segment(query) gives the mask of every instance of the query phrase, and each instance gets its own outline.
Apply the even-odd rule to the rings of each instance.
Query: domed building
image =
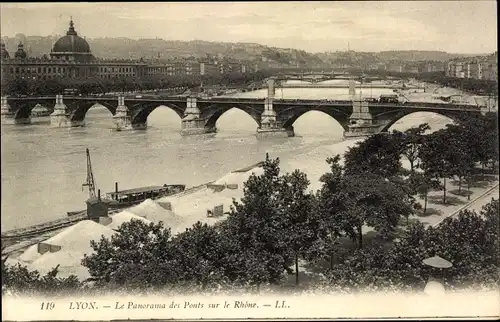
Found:
[[[24,49],[24,44],[20,43],[14,57],[10,56],[5,47],[5,42],[2,42],[1,53],[1,77],[2,85],[5,80],[14,79],[48,80],[53,79],[79,79],[95,81],[99,79],[116,80],[127,78],[139,78],[157,75],[169,76],[180,75],[203,75],[223,72],[217,66],[201,62],[195,59],[162,63],[158,61],[130,60],[122,59],[104,60],[95,58],[87,41],[76,32],[72,19],[70,19],[69,26],[65,36],[58,39],[54,44],[50,54],[50,58],[45,55],[41,57],[29,57]]]
[[[70,20],[69,28],[65,36],[61,37],[54,45],[50,55],[52,59],[71,61],[82,62],[90,62],[96,60],[91,53],[90,47],[87,41],[83,38],[78,35],[74,27],[74,24],[72,20]]]

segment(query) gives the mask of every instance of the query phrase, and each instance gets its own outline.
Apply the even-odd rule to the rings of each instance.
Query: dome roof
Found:
[[[21,42],[20,44],[19,42],[18,49],[15,54],[15,58],[25,59],[27,56],[26,52],[24,50],[24,46]]]
[[[61,53],[90,53],[90,47],[86,40],[78,36],[77,32],[75,31],[73,22],[71,19],[69,30],[67,31],[66,36],[61,37],[58,41],[54,44],[52,52]]]

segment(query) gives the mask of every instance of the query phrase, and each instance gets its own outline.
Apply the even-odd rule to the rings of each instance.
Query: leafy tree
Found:
[[[387,238],[397,225],[401,216],[408,217],[413,211],[413,202],[410,197],[409,191],[399,182],[392,182],[377,174],[364,172],[353,174],[346,170],[342,171],[338,163],[338,158],[328,160],[331,166],[332,173],[324,175],[322,179],[324,183],[319,199],[324,205],[320,206],[323,211],[337,226],[332,231],[341,231],[354,240],[358,240],[358,247],[362,248],[363,243],[362,227],[366,225],[373,228]]]
[[[299,271],[298,262],[299,256],[305,257],[309,250],[314,245],[317,239],[317,233],[321,227],[321,222],[320,217],[315,208],[316,200],[314,194],[309,194],[306,190],[309,184],[306,175],[296,169],[293,173],[284,175],[280,187],[280,204],[279,208],[284,211],[281,215],[282,227],[286,241],[285,243],[291,247],[293,251],[295,259],[295,264],[296,284],[299,284]]]
[[[421,262],[426,258],[438,255],[450,261],[454,266],[446,271],[446,283],[450,288],[457,289],[477,288],[486,289],[497,289],[500,285],[500,271],[499,258],[500,250],[498,208],[498,200],[493,200],[484,207],[479,214],[472,211],[463,211],[455,218],[449,217],[436,228],[429,227],[425,229],[422,223],[412,224],[406,235],[388,249],[377,247],[370,249],[357,250],[343,258],[340,263],[327,271],[330,288],[350,291],[362,289],[373,291],[382,289],[407,290],[423,289],[431,269]]]
[[[425,214],[427,210],[428,200],[428,193],[433,189],[438,189],[440,186],[439,181],[438,181],[427,173],[425,172],[414,172],[409,179],[409,183],[412,190],[412,194],[416,194],[417,195],[424,200],[423,210],[423,214]]]
[[[6,294],[17,295],[15,294],[24,295],[28,294],[31,295],[39,294],[52,295],[73,293],[78,290],[81,290],[83,285],[76,276],[72,275],[65,278],[61,278],[57,277],[59,264],[42,277],[39,272],[35,270],[29,270],[27,267],[20,264],[11,265],[7,264],[8,255],[4,254],[5,247],[2,247],[2,259],[1,263],[2,267],[2,295]]]
[[[228,282],[227,278],[232,278],[232,268],[231,263],[227,261],[229,254],[238,254],[238,250],[231,246],[231,236],[225,236],[221,230],[216,226],[211,226],[198,222],[190,228],[174,237],[171,242],[172,258],[175,258],[177,269],[179,273],[179,281],[190,282],[200,286],[204,289]]]
[[[176,263],[171,254],[169,239],[171,238],[170,229],[165,229],[162,223],[156,224],[151,223],[147,224],[139,220],[133,220],[123,224],[119,227],[118,234],[113,235],[110,240],[103,237],[99,242],[91,241],[91,246],[95,252],[85,256],[81,263],[88,268],[92,280],[101,285],[107,284],[120,286],[124,285],[130,287],[146,287],[161,286],[171,283],[175,283],[178,279],[179,273],[176,269]]]
[[[443,203],[446,204],[446,179],[452,175],[453,169],[449,161],[450,161],[449,152],[450,154],[449,135],[445,129],[441,129],[426,136],[423,147],[421,150],[421,168],[424,172],[426,176],[432,177],[438,180],[442,178],[443,180]]]
[[[467,119],[467,122],[464,122],[465,131],[467,132],[467,137],[470,141],[471,146],[474,147],[475,152],[475,160],[481,163],[483,176],[484,174],[484,167],[491,161],[498,161],[498,121],[496,113],[486,113],[486,115],[476,117],[478,118],[471,117]]]
[[[341,228],[336,221],[338,214],[344,210],[345,204],[340,196],[343,192],[342,188],[343,168],[340,164],[340,155],[335,156],[326,160],[330,167],[330,171],[322,175],[320,180],[323,184],[321,188],[317,193],[317,200],[318,213],[320,217],[321,226],[318,230],[318,239],[315,246],[309,250],[311,258],[321,258],[326,256],[330,257],[330,265],[333,266],[333,261],[335,249],[335,243],[338,237],[342,236]]]
[[[447,125],[448,141],[449,145],[454,148],[448,150],[446,154],[451,173],[456,175],[459,180],[459,193],[461,189],[463,178],[467,180],[468,193],[470,188],[470,181],[475,164],[474,160],[476,147],[473,146],[474,142],[471,142],[469,135],[464,127],[459,125]],[[470,198],[469,193],[468,196]]]
[[[430,127],[427,123],[423,123],[416,127],[409,128],[403,132],[393,131],[393,135],[400,137],[401,143],[403,146],[403,153],[410,163],[410,170],[412,174],[414,171],[424,139],[423,136],[426,131],[430,129]]]
[[[289,244],[290,239],[286,236],[288,224],[286,218],[287,211],[283,208],[283,181],[279,174],[279,159],[271,160],[267,154],[263,165],[264,173],[259,176],[252,174],[244,184],[244,194],[240,202],[234,201],[229,215],[224,225],[225,229],[233,234],[240,251],[247,261],[245,274],[247,274],[249,283],[258,287],[263,283],[278,283],[283,276],[284,270],[290,271],[288,267],[293,263],[294,254]],[[245,271],[241,268],[240,272]]]
[[[9,79],[9,80],[5,82],[5,93],[9,95],[28,95],[29,93],[29,84],[27,80],[23,78],[15,78],[13,79]]]
[[[402,169],[400,157],[402,150],[401,144],[394,136],[382,133],[368,137],[365,141],[358,142],[356,146],[350,148],[344,155],[344,166],[347,174],[370,173],[378,175],[384,178],[390,178],[399,175]]]

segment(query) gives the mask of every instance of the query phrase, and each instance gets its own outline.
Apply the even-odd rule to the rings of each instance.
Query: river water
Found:
[[[240,110],[233,109],[225,113],[217,122],[218,133],[203,136],[183,137],[179,134],[181,120],[176,113],[165,107],[159,107],[148,117],[148,129],[144,131],[116,132],[110,130],[112,126],[112,116],[105,108],[97,106],[88,111],[86,118],[87,126],[82,128],[61,129],[48,127],[48,118],[36,120],[30,125],[1,126],[1,145],[2,187],[1,191],[2,231],[18,228],[60,218],[68,212],[85,209],[85,201],[88,196],[87,190],[82,190],[82,184],[86,179],[86,147],[90,150],[94,175],[96,183],[102,194],[114,190],[114,182],[118,181],[120,189],[124,189],[150,185],[174,184],[178,183],[193,186],[217,179],[231,171],[264,160],[266,152],[286,162],[291,162],[313,150],[342,140],[343,129],[335,120],[320,112],[308,112],[295,122],[296,138],[257,140],[255,136],[256,124],[252,118]],[[286,88],[276,91],[276,98],[299,98],[332,99],[346,96],[348,89],[300,89]],[[235,96],[256,97],[265,97],[266,90],[247,93],[240,93]],[[368,91],[364,95],[378,95],[391,91],[386,89]],[[415,113],[411,125],[426,121]]]

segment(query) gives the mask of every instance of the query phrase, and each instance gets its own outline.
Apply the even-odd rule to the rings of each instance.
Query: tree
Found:
[[[470,190],[470,181],[475,165],[476,147],[474,147],[474,143],[470,138],[464,126],[456,125],[452,125],[448,124],[446,130],[448,133],[448,144],[454,148],[448,150],[445,155],[450,166],[450,172],[458,177],[459,181],[459,192],[461,192],[462,180],[465,178],[467,182],[468,194],[468,198],[470,198],[469,192]]]
[[[344,166],[347,174],[370,173],[378,175],[384,178],[389,178],[400,175],[402,169],[400,157],[402,150],[401,143],[393,136],[388,134],[380,133],[369,137],[365,140],[360,142],[355,146],[350,148],[344,155]]]
[[[350,291],[362,289],[373,291],[382,289],[403,290],[423,289],[430,272],[429,268],[421,262],[426,258],[438,255],[450,261],[453,265],[446,273],[446,283],[448,287],[455,289],[498,289],[500,272],[499,257],[500,251],[498,205],[498,200],[493,200],[478,213],[471,211],[461,211],[458,216],[453,218],[449,217],[436,228],[429,227],[425,229],[422,223],[411,224],[408,231],[399,242],[395,243],[388,249],[377,247],[370,249],[357,250],[347,255],[341,263],[326,271],[330,288]]]
[[[446,204],[446,179],[452,175],[453,170],[449,162],[450,158],[447,156],[450,152],[449,139],[449,134],[445,129],[441,129],[426,136],[421,152],[421,168],[424,172],[426,176],[432,177],[436,179],[443,179],[443,203]]]
[[[134,219],[121,225],[118,230],[118,234],[113,235],[110,240],[103,237],[99,242],[91,241],[91,246],[95,253],[85,256],[81,264],[87,267],[93,281],[100,285],[124,286],[141,288],[145,287],[162,286],[175,283],[178,279],[179,273],[175,260],[172,256],[170,237],[170,229],[165,229],[162,223],[154,224]]]
[[[331,219],[337,226],[334,230],[342,231],[346,235],[358,242],[358,247],[362,249],[363,243],[362,227],[366,225],[374,228],[383,236],[388,237],[397,225],[401,216],[408,217],[413,211],[413,202],[410,197],[410,193],[399,181],[393,182],[377,174],[365,172],[355,173],[350,172],[338,166],[338,158],[329,160],[331,167],[332,173],[322,177],[324,183],[319,200],[327,205],[325,211]]]
[[[424,199],[423,214],[426,214],[428,201],[428,193],[433,189],[438,189],[440,186],[439,181],[438,181],[427,173],[425,172],[415,172],[409,177],[410,186],[413,192],[413,194],[417,194],[420,198]]]
[[[294,217],[289,211],[289,206],[284,202],[296,193],[300,193],[308,181],[299,173],[294,177],[288,177],[285,185],[283,177],[279,175],[279,159],[271,160],[267,154],[263,165],[264,173],[259,176],[252,174],[244,184],[244,194],[240,202],[234,201],[229,215],[223,227],[234,236],[237,246],[245,261],[246,269],[239,269],[248,276],[247,280],[250,284],[258,287],[263,283],[278,283],[281,279],[285,270],[290,271],[289,267],[294,261],[295,254],[290,243],[297,236],[286,231],[294,224]],[[293,205],[298,209],[304,206],[301,201]],[[286,187],[290,182],[291,186]],[[299,218],[304,214],[300,213]]]
[[[317,204],[321,225],[318,231],[318,239],[315,246],[310,249],[310,257],[315,258],[321,258],[327,255],[330,259],[330,266],[333,267],[334,247],[337,238],[342,236],[341,228],[335,220],[340,212],[344,211],[345,204],[341,198],[342,188],[342,184],[343,168],[340,164],[340,155],[336,155],[335,157],[327,158],[326,162],[330,165],[330,171],[322,175],[319,181],[323,183],[321,188],[317,193]]]
[[[294,253],[295,265],[296,284],[299,284],[299,273],[298,262],[299,256],[305,256],[313,245],[317,239],[317,231],[321,228],[321,223],[319,215],[315,208],[316,201],[313,195],[306,192],[309,182],[306,175],[296,169],[293,173],[284,175],[282,178],[280,194],[281,195],[279,208],[283,210],[281,217],[285,241],[292,249]]]
[[[416,162],[419,158],[419,154],[423,144],[423,136],[426,131],[430,129],[430,127],[427,123],[423,123],[416,127],[409,128],[403,132],[393,131],[393,135],[399,136],[403,147],[403,153],[410,163],[410,169],[411,173],[414,173]]]
[[[28,95],[29,89],[28,81],[26,79],[22,78],[16,78],[14,79],[9,79],[6,83],[5,90],[6,88],[5,93],[8,95]]]
[[[2,267],[2,295],[7,293],[13,295],[36,295],[40,294],[47,295],[66,294],[64,295],[73,294],[77,291],[81,291],[83,285],[76,276],[72,275],[65,278],[61,278],[57,277],[59,264],[42,277],[39,272],[35,270],[29,270],[27,267],[20,264],[10,265],[7,263],[8,255],[4,254],[5,247],[2,247],[2,259],[1,263]]]
[[[229,254],[238,254],[238,250],[231,246],[232,238],[224,238],[232,236],[223,236],[223,232],[215,226],[211,226],[197,222],[192,228],[186,229],[186,231],[175,236],[171,241],[172,256],[175,260],[179,274],[179,281],[187,282],[191,282],[197,285],[201,285],[202,289],[209,287],[214,287],[223,283],[227,283],[227,277],[231,278],[231,270],[232,266],[228,264],[227,259]]]

